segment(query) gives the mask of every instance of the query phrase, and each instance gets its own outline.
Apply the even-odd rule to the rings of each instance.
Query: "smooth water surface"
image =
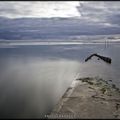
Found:
[[[119,71],[120,71],[120,67],[119,63],[120,59],[120,53],[119,55],[120,48],[119,44],[108,44],[106,48],[104,44],[85,44],[81,45],[76,45],[31,45],[13,46],[1,47],[0,50],[0,118],[39,118],[47,114],[49,114],[66,90],[70,85],[75,78],[81,77],[98,76],[104,78],[108,80],[111,79],[119,88],[120,86],[119,80],[120,76]],[[108,56],[112,58],[112,64],[108,64],[100,60],[96,60],[94,58],[88,62],[84,62],[84,59],[93,53],[97,53],[101,55]]]

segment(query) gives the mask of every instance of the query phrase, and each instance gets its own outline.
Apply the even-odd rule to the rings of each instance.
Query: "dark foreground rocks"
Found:
[[[120,90],[111,82],[113,81],[106,81],[100,78],[96,77],[95,78],[91,78],[87,77],[89,78],[81,78],[73,81],[72,85],[69,87],[58,103],[53,110],[49,116],[48,114],[48,118],[56,118],[60,119],[65,118],[69,119],[78,118],[83,119],[81,118],[98,119],[109,118],[111,119],[116,118],[120,118]]]

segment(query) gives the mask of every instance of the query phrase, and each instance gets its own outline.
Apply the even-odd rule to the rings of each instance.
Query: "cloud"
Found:
[[[120,13],[116,14],[114,14],[107,17],[106,20],[107,21],[111,24],[112,24],[117,27],[118,26],[120,26]]]
[[[77,8],[75,7],[79,5],[79,2],[77,1],[72,1],[74,2],[69,1],[65,2],[66,1],[62,2],[58,1],[56,2],[50,1],[48,2],[44,1],[46,2],[41,1],[37,2],[39,1],[30,2],[24,1],[26,2],[0,2],[0,16],[2,16],[12,18],[29,17],[41,17],[39,18],[44,17],[80,17],[80,14]]]
[[[67,19],[66,21],[61,19],[57,20],[59,21],[55,20],[52,22],[48,21],[50,22],[50,29],[49,33],[50,33],[52,28],[54,33],[56,31],[54,25],[59,26],[58,32],[60,30],[64,33],[63,31],[70,31],[69,35],[70,34],[74,34],[74,29],[75,31],[75,33],[82,34],[87,33],[85,34],[89,33],[93,34],[94,32],[96,35],[97,31],[100,31],[101,34],[110,32],[110,35],[113,31],[115,33],[117,32],[118,34],[120,27],[120,2],[118,1],[109,1],[111,2],[105,1],[44,1],[46,2],[40,1],[34,1],[27,2],[29,1],[21,2],[9,2],[5,1],[7,2],[0,2],[0,16],[4,17],[13,18],[20,18],[27,17],[34,18],[32,17],[42,18],[61,17],[65,17],[69,18],[74,17],[80,18],[76,20],[69,19],[72,21],[70,21]],[[24,18],[24,22],[23,26],[32,25],[29,23],[34,23],[32,22],[27,22],[29,21],[27,18],[26,22]],[[34,25],[35,24],[42,26],[39,21],[38,23],[35,21]],[[1,26],[5,28],[6,24],[2,25],[4,24],[1,22]],[[14,20],[12,26],[12,29],[14,25],[16,25]],[[2,19],[0,19],[1,21],[5,21]],[[45,27],[44,26],[46,32],[47,31]],[[46,23],[43,25],[46,26]],[[78,32],[79,30],[80,32],[80,33]],[[111,33],[110,30],[112,31]]]
[[[12,18],[13,17],[19,17],[24,15],[27,14],[29,15],[30,11],[29,9],[25,9],[27,8],[31,5],[28,3],[27,4],[25,3],[17,2],[19,3],[15,2],[17,3],[13,2],[0,2],[0,16],[8,17]]]
[[[44,1],[46,2],[40,1],[28,1],[22,2],[18,1],[16,2],[14,1],[10,2],[4,1],[6,2],[0,2],[0,16],[11,18],[15,18],[30,17],[36,17],[40,18],[45,17],[49,18],[52,17],[77,17],[81,20],[79,21],[87,21],[87,23],[91,23],[90,22],[94,24],[104,25],[108,27],[112,26],[116,26],[120,25],[119,21],[120,19],[120,2],[118,1],[114,2],[114,1],[76,1]]]
[[[82,16],[82,18],[87,19],[89,21],[93,22],[97,22],[103,24],[107,26],[113,26],[117,24],[119,25],[120,23],[119,24],[120,18],[120,2],[118,1],[114,1],[116,2],[112,1],[108,2],[109,1],[98,1],[94,2],[96,1],[90,2],[92,1],[88,2],[82,1],[81,3],[80,1],[80,6],[78,6],[78,9]]]

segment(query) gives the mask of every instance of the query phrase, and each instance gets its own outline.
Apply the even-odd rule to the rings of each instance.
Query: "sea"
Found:
[[[24,41],[11,40],[5,41],[1,40],[0,43],[0,118],[42,118],[51,113],[54,107],[58,102],[67,89],[75,79],[82,77],[98,77],[102,78],[106,80],[111,80],[120,89],[120,52],[120,45],[119,41],[120,39],[116,39],[112,38],[112,39],[92,41],[89,42],[89,38],[87,41],[83,42],[83,40],[63,41],[41,41],[37,40],[37,41],[32,40],[28,41]],[[106,61],[99,60],[95,57],[91,58],[89,61],[85,62],[85,59],[93,53],[97,53],[98,54],[106,57],[110,57],[112,60],[111,64],[104,62]]]

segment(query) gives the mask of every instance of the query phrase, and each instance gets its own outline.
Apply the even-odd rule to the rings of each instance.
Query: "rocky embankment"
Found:
[[[83,119],[86,118],[92,119],[97,118],[99,119],[108,118],[112,119],[113,118],[120,118],[120,90],[113,84],[111,80],[107,81],[97,77],[93,78],[83,78],[77,79],[72,82],[72,84],[67,90],[60,100],[51,113],[48,117],[49,118],[69,118],[67,119],[79,118]]]

